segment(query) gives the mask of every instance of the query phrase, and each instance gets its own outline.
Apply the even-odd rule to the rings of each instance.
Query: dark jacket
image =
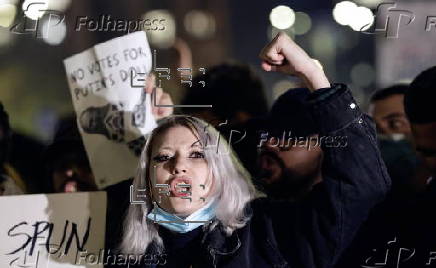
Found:
[[[369,118],[360,111],[350,93],[344,85],[336,85],[331,88],[318,90],[309,97],[308,104],[318,129],[319,136],[323,138],[324,161],[323,168],[323,182],[315,186],[309,195],[297,203],[282,201],[274,201],[264,198],[253,200],[247,208],[252,215],[251,220],[242,228],[236,231],[228,238],[219,226],[211,231],[202,233],[201,248],[202,260],[198,267],[292,267],[300,268],[313,267],[332,267],[353,238],[360,225],[366,218],[371,208],[383,199],[390,186],[390,180],[377,147],[374,128]],[[146,250],[149,256],[155,254],[153,245]],[[166,267],[155,264],[140,266],[142,267]],[[164,263],[165,256],[161,256],[160,264]]]

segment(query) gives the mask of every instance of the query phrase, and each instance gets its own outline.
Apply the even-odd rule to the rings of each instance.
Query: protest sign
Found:
[[[82,193],[25,195],[0,197],[0,211],[2,211],[2,218],[0,222],[0,248],[0,267],[11,267],[46,268],[44,267],[69,268],[87,267],[98,268],[103,267],[103,261],[97,261],[95,256],[99,256],[104,249],[106,206],[106,192],[83,192]]]
[[[152,67],[152,59],[146,35],[144,32],[136,32],[131,34],[102,43],[64,60],[65,68],[74,106],[77,116],[77,123],[82,136],[96,181],[100,189],[134,176],[138,161],[138,156],[145,141],[144,136],[152,130],[156,124],[151,111],[151,101],[150,94],[145,94],[143,87],[132,87],[132,77],[137,82],[139,76],[143,77],[144,82]]]

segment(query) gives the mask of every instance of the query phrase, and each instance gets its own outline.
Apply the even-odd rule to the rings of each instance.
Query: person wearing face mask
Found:
[[[404,96],[409,89],[409,85],[403,84],[398,84],[390,87],[378,90],[371,96],[368,110],[368,114],[373,118],[376,125],[377,133],[377,139],[382,157],[385,163],[389,174],[392,180],[392,187],[385,200],[374,209],[372,211],[367,221],[364,223],[350,247],[342,257],[338,264],[337,268],[345,268],[358,266],[362,265],[373,249],[383,247],[390,239],[394,238],[396,234],[392,226],[396,225],[398,221],[402,221],[405,206],[414,201],[417,196],[426,189],[426,182],[428,172],[423,168],[422,163],[417,156],[413,147],[411,125],[406,115],[404,104]]]
[[[171,116],[161,120],[150,135],[142,152],[138,170],[132,186],[137,193],[134,204],[130,205],[124,217],[124,225],[120,251],[128,262],[118,264],[125,267],[267,267],[333,267],[341,253],[351,241],[359,225],[363,222],[372,206],[381,200],[389,188],[390,181],[376,144],[374,131],[367,116],[360,111],[349,91],[344,85],[337,84],[331,85],[322,71],[309,56],[284,33],[280,33],[261,51],[262,66],[265,71],[277,71],[300,77],[311,92],[307,95],[308,112],[312,114],[316,133],[322,136],[347,136],[347,146],[321,146],[324,154],[323,181],[317,184],[305,198],[297,202],[277,201],[262,197],[252,184],[250,176],[227,143],[213,127],[198,118],[182,115]]]
[[[376,124],[379,144],[381,153],[393,182],[391,194],[390,195],[397,199],[408,199],[421,192],[426,188],[426,180],[429,174],[423,167],[422,161],[420,161],[415,152],[413,147],[411,125],[406,115],[404,104],[404,97],[410,86],[403,84],[393,85],[393,86],[376,91],[371,97],[368,112],[373,118]]]
[[[386,267],[435,267],[436,263],[433,259],[434,249],[436,245],[433,229],[435,223],[429,215],[435,206],[435,185],[432,179],[436,175],[435,154],[436,149],[435,114],[431,110],[435,97],[434,90],[436,66],[420,73],[409,86],[399,85],[378,91],[372,96],[369,112],[377,124],[380,148],[382,155],[392,179],[392,190],[385,201],[373,211],[368,220],[360,231],[352,245],[343,256],[339,263],[337,268],[344,268],[374,264],[366,262],[375,250],[381,252],[387,248],[391,251],[401,248],[414,251],[407,258],[395,260],[395,258],[386,259]]]

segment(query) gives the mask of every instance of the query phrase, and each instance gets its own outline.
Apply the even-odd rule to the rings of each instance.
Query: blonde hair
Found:
[[[134,189],[146,189],[146,194],[141,200],[143,204],[130,204],[124,223],[124,231],[120,247],[120,251],[126,254],[143,254],[154,240],[160,252],[163,248],[162,240],[158,233],[156,224],[145,217],[151,211],[153,202],[151,195],[149,170],[152,145],[156,137],[172,127],[180,126],[187,127],[198,137],[204,149],[205,157],[214,179],[214,196],[217,201],[215,213],[216,221],[208,226],[211,230],[220,222],[228,236],[235,230],[244,226],[250,217],[244,210],[248,202],[258,196],[257,192],[251,181],[250,176],[224,138],[220,135],[216,129],[198,118],[184,115],[175,115],[162,119],[150,135],[142,152],[136,176],[133,183]]]

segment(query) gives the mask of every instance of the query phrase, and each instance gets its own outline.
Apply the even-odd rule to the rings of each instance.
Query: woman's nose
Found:
[[[174,174],[182,174],[187,172],[187,164],[185,159],[179,156],[176,156],[174,160]]]

